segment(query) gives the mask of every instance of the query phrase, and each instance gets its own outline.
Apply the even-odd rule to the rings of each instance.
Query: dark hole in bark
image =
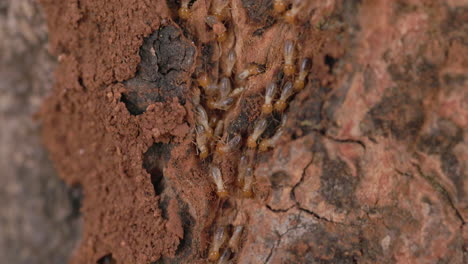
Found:
[[[328,66],[329,66],[329,72],[331,73],[333,70],[333,68],[337,61],[337,59],[327,54],[324,59],[325,64]]]
[[[99,264],[116,264],[116,263],[115,259],[112,258],[112,254],[110,254],[112,253],[108,254],[99,259],[96,263]]]
[[[70,217],[73,218],[78,218],[80,215],[80,209],[82,204],[83,196],[82,186],[80,185],[74,185],[69,188],[68,193],[71,208],[71,212]]]
[[[170,144],[156,143],[150,147],[144,155],[143,166],[150,175],[151,182],[153,186],[156,195],[161,195],[165,188],[164,172],[164,168],[166,163],[170,156]]]

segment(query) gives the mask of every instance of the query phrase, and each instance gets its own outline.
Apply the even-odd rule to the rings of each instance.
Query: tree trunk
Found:
[[[467,217],[467,130],[468,8],[466,1],[344,1],[199,0],[191,1],[162,0],[80,1],[41,0],[47,15],[51,49],[59,60],[53,93],[42,107],[43,136],[60,176],[70,184],[83,186],[83,238],[70,263],[203,263],[220,258],[239,263],[466,263]],[[225,242],[235,234],[240,234],[239,244]],[[230,94],[229,85],[241,89],[239,94]],[[276,93],[271,96],[265,90],[277,85]]]

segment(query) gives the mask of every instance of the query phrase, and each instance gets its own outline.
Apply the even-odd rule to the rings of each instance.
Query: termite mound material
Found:
[[[118,3],[98,1],[70,2],[43,0],[49,23],[51,48],[60,58],[54,91],[41,112],[44,139],[61,176],[69,183],[83,185],[84,199],[82,209],[84,224],[83,239],[71,263],[205,263],[209,260],[230,263],[349,263],[436,262],[463,263],[466,210],[466,123],[462,97],[467,61],[456,54],[466,53],[466,30],[459,21],[466,18],[466,10],[454,2],[414,1],[410,4],[387,1],[285,1],[285,11],[277,7],[279,1],[204,0],[190,1],[122,1]],[[271,98],[265,89],[273,83],[279,87]],[[296,79],[305,83],[295,87]]]

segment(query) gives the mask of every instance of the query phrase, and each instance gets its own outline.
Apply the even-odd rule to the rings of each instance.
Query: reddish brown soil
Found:
[[[467,127],[468,115],[466,89],[468,63],[467,58],[467,7],[456,1],[310,1],[299,11],[297,25],[287,25],[271,13],[271,1],[232,0],[230,5],[231,17],[225,27],[236,36],[218,48],[213,31],[203,22],[212,1],[197,0],[191,6],[192,16],[187,22],[177,19],[177,1],[102,1],[90,0],[70,1],[42,0],[48,19],[51,48],[59,59],[54,93],[44,105],[42,113],[44,139],[60,174],[70,184],[82,184],[84,193],[83,212],[84,222],[83,239],[71,263],[104,263],[111,258],[120,263],[205,263],[214,227],[222,225],[246,225],[241,248],[232,258],[239,263],[463,263],[465,253],[467,206]],[[223,140],[237,133],[246,138],[260,112],[264,88],[272,80],[282,81],[283,45],[285,39],[293,39],[297,44],[298,58],[312,57],[313,66],[305,89],[290,102],[285,136],[274,150],[257,155],[255,165],[255,199],[240,199],[234,186],[240,150],[220,159],[213,157],[201,162],[195,149],[192,95],[192,80],[201,70],[216,76],[228,50],[233,47],[238,56],[234,72],[239,73],[251,63],[262,65],[266,71],[248,80],[248,89],[233,108],[223,116],[228,125]],[[218,162],[232,198],[222,201],[216,197],[208,169],[210,162]]]

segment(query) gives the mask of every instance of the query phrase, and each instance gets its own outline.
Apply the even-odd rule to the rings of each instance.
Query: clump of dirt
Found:
[[[462,259],[460,228],[464,216],[459,211],[466,198],[463,193],[454,198],[452,181],[444,182],[439,168],[428,167],[426,154],[416,151],[426,149],[423,139],[432,116],[442,115],[446,93],[459,94],[462,90],[454,83],[454,92],[441,89],[438,78],[427,81],[422,75],[436,75],[452,69],[442,55],[430,57],[433,49],[445,54],[452,49],[449,45],[440,48],[436,42],[426,47],[418,39],[427,39],[426,32],[438,32],[437,39],[442,41],[446,36],[427,17],[443,22],[445,13],[431,12],[419,1],[410,8],[404,8],[402,3],[343,1],[285,1],[286,10],[272,9],[279,1],[123,1],[117,4],[92,1],[66,4],[59,1],[43,0],[49,19],[52,49],[61,56],[54,93],[43,107],[44,138],[63,178],[70,183],[81,183],[84,191],[83,214],[85,222],[84,237],[72,263],[118,262],[122,263],[206,263],[207,258],[216,259],[216,252],[237,263],[303,263],[309,260],[326,263],[385,262],[399,258],[403,261],[432,261],[444,254],[432,255],[433,243],[420,244],[429,228],[445,246],[436,252],[449,252],[451,248],[458,248],[446,260],[457,264]],[[454,158],[443,170],[457,176],[464,153],[459,141],[450,148]],[[287,86],[301,78],[300,65],[305,57],[311,60],[312,68],[304,72],[305,87],[288,94]],[[262,105],[267,102],[265,88],[273,82],[280,87],[271,99],[277,109],[269,114]],[[215,234],[221,230],[230,237],[239,226],[244,227],[237,244],[222,243]],[[252,170],[253,180],[238,178],[247,167]],[[254,138],[263,117],[266,121],[265,131]],[[384,10],[380,23],[374,23],[376,10]],[[392,24],[396,19],[409,30],[400,31]],[[272,145],[265,152],[256,147],[263,141]],[[420,250],[413,252],[403,246],[414,242]],[[213,167],[220,169],[221,179],[212,178]],[[293,43],[293,52],[284,52],[286,42]],[[464,127],[463,120],[452,120],[455,127]],[[407,56],[395,42],[402,39]],[[249,158],[247,164],[239,166],[243,154]],[[415,60],[421,54],[434,61]],[[402,62],[415,61],[414,67]],[[443,118],[455,118],[446,112]],[[448,12],[450,6],[439,6]],[[465,111],[457,107],[456,114]]]

